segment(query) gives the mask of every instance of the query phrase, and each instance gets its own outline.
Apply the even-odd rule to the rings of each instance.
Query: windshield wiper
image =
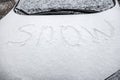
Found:
[[[87,10],[83,9],[85,10],[79,9],[52,9],[49,11],[44,11],[33,13],[28,13],[23,10],[16,8],[16,13],[28,15],[63,15],[76,14],[87,14],[101,12],[99,11],[91,10]]]
[[[15,8],[14,11],[19,14],[26,15],[31,15],[29,14],[23,10],[18,8]]]

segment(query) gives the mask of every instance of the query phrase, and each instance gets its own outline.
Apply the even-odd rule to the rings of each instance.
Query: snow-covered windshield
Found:
[[[114,7],[115,4],[113,0],[20,0],[17,5],[15,9],[15,12],[19,14],[30,15],[47,15],[64,14],[62,15],[67,14],[74,14],[89,13],[94,13],[104,11],[109,9],[113,7]]]

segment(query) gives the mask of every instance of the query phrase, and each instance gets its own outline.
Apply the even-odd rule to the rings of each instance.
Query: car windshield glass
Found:
[[[113,7],[114,7],[115,4],[113,0],[19,0],[19,1],[15,8],[15,12],[19,14],[28,15],[47,15],[64,14],[62,15],[67,14],[79,14],[86,13],[86,14],[90,13],[94,13],[104,11],[109,9]]]

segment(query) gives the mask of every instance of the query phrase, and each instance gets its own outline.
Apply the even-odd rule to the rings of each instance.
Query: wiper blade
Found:
[[[49,11],[46,11],[34,13],[28,13],[23,10],[16,8],[17,12],[17,13],[21,14],[30,15],[63,15],[76,14],[89,14],[87,13],[91,14],[89,13],[96,13],[100,11],[91,10],[87,10],[73,9],[53,9]]]
[[[30,14],[33,15],[63,15],[76,14],[83,14],[92,13],[96,13],[100,11],[91,10],[87,10],[73,9],[56,9],[58,10],[53,9],[53,10],[41,12]]]
[[[24,15],[30,15],[28,13],[21,9],[15,8],[14,11],[19,14]]]

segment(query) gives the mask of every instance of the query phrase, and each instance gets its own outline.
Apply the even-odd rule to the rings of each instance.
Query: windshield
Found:
[[[113,0],[20,0],[17,5],[15,9],[15,12],[19,14],[28,15],[47,15],[64,14],[62,15],[67,14],[79,14],[86,13],[86,14],[90,13],[94,13],[104,11],[113,7],[115,4]]]

